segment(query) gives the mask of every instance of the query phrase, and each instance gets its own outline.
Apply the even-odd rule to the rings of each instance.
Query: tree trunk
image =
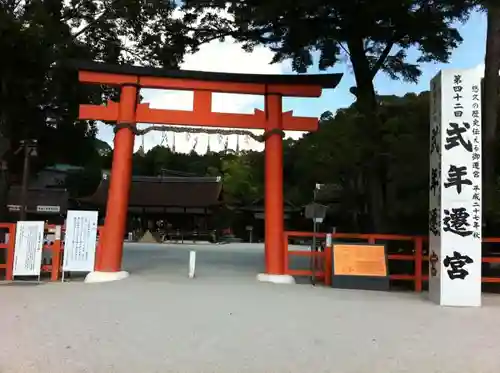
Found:
[[[495,195],[496,183],[496,154],[497,144],[496,139],[498,116],[499,84],[500,56],[500,5],[492,0],[487,6],[488,14],[486,50],[485,63],[485,71],[483,91],[483,179],[484,186],[483,193],[484,206],[494,206],[493,199]],[[489,211],[485,211],[487,217]]]
[[[385,205],[384,186],[385,180],[383,172],[382,161],[379,150],[381,139],[380,133],[381,125],[378,113],[378,107],[376,94],[373,82],[373,74],[370,68],[363,45],[363,39],[354,37],[348,43],[350,57],[354,72],[356,83],[356,87],[351,91],[356,97],[356,105],[363,118],[363,135],[368,144],[366,154],[365,174],[367,178],[368,190],[367,189],[369,211],[371,223],[371,230],[375,233],[385,233],[386,229],[385,222]]]

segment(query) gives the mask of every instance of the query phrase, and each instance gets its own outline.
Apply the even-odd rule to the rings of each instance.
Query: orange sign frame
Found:
[[[333,249],[333,253],[334,275],[360,276],[375,277],[386,277],[388,272],[386,254],[384,245],[356,244],[334,244]]]

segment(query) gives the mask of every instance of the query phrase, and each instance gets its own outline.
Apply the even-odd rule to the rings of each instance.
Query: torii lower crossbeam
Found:
[[[264,130],[265,146],[265,273],[259,278],[274,282],[289,282],[294,280],[285,275],[283,192],[283,131],[316,131],[318,124],[318,118],[294,117],[292,112],[282,112],[282,97],[320,97],[323,88],[335,88],[341,78],[342,74],[300,75],[264,75],[215,73],[177,70],[173,71],[143,67],[107,65],[98,63],[76,63],[80,81],[84,83],[118,86],[121,90],[119,103],[110,102],[105,106],[84,104],[80,106],[80,119],[88,119],[116,122],[113,159],[104,228],[96,256],[95,272],[89,276],[90,280],[102,281],[122,278],[126,275],[121,270],[122,257],[131,180],[132,160],[136,123],[147,123],[177,125],[259,129]],[[151,109],[148,104],[138,102],[140,88],[194,90],[193,111]],[[232,114],[211,112],[212,92],[251,94],[265,95],[265,111],[255,110],[254,114]]]

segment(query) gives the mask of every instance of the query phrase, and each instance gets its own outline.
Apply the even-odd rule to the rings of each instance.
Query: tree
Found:
[[[96,138],[95,140],[94,138],[94,144],[95,148],[100,156],[105,157],[109,156],[112,153],[112,149],[110,145],[106,142]]]
[[[363,120],[355,104],[349,108],[339,110],[335,116],[322,122],[318,131],[307,135],[295,142],[292,158],[284,161],[293,163],[292,172],[286,180],[286,189],[291,190],[292,200],[296,205],[302,205],[311,201],[313,189],[316,183],[334,186],[335,196],[332,202],[335,224],[343,231],[370,231],[368,210],[370,185],[366,174],[361,166],[364,160],[365,147],[371,146],[358,121]],[[385,214],[387,232],[424,233],[427,229],[428,190],[429,94],[424,93],[419,95],[409,94],[403,97],[387,96],[380,96],[376,99],[381,103],[379,113],[384,146],[384,150],[382,167],[387,176],[385,187],[385,193],[387,200]]]
[[[89,196],[95,192],[99,185],[102,180],[102,173],[101,169],[97,165],[89,165],[81,171],[74,171],[69,173],[66,178],[64,187],[68,190],[71,198],[79,198]]]
[[[184,30],[182,21],[174,17],[175,1],[114,0],[109,2],[99,0],[62,2],[58,0],[30,0],[24,1],[0,0],[1,22],[0,45],[5,53],[3,60],[7,69],[3,69],[1,77],[2,118],[0,131],[13,142],[26,137],[39,138],[47,128],[58,130],[72,125],[80,135],[92,137],[95,133],[94,123],[90,122],[82,124],[77,121],[78,105],[82,102],[102,102],[103,98],[99,87],[82,86],[77,83],[75,72],[66,68],[64,62],[69,59],[97,60],[112,63],[137,63],[175,68],[182,60],[183,56],[193,45]],[[66,151],[72,151],[74,145],[67,141],[70,146]],[[51,149],[53,144],[46,144]]]
[[[497,184],[497,175],[496,171],[498,154],[497,133],[497,126],[499,118],[498,113],[498,101],[500,97],[499,91],[500,81],[499,77],[500,67],[500,3],[496,1],[488,1],[483,2],[487,12],[487,36],[486,45],[485,68],[483,91],[483,153],[484,190],[483,197],[487,202],[485,205],[489,210],[493,206],[495,191]]]
[[[83,103],[102,103],[106,98],[116,96],[116,90],[109,90],[103,95],[100,87],[78,85],[76,72],[68,69],[65,62],[72,59],[93,60],[111,63],[135,63],[173,68],[178,67],[185,53],[195,49],[196,43],[189,37],[183,22],[174,15],[176,4],[174,0],[73,0],[69,1],[51,0],[0,0],[0,47],[3,53],[0,80],[0,143],[8,143],[11,150],[17,150],[20,140],[27,138],[38,139],[39,156],[34,164],[34,168],[57,162],[62,162],[85,166],[94,157],[95,149],[93,142],[96,132],[95,122],[78,120],[78,104]],[[9,172],[20,173],[23,161],[11,153],[9,157]],[[0,195],[6,195],[4,184]],[[6,204],[2,198],[0,205]]]
[[[394,79],[416,82],[421,74],[418,63],[432,61],[447,62],[451,52],[462,40],[458,31],[451,23],[457,20],[464,20],[476,2],[472,0],[388,0],[384,1],[372,0],[345,1],[341,0],[298,0],[291,2],[264,0],[235,1],[217,0],[186,0],[185,7],[187,20],[198,18],[201,24],[196,35],[203,40],[216,35],[220,37],[230,36],[244,43],[244,48],[250,50],[257,45],[267,45],[275,54],[272,63],[291,58],[293,71],[304,72],[315,62],[314,54],[319,53],[318,66],[322,71],[340,62],[349,61],[357,85],[350,90],[355,96],[360,118],[358,122],[366,136],[371,140],[371,146],[365,148],[363,167],[370,185],[370,209],[374,230],[384,230],[383,214],[386,197],[384,191],[387,176],[382,168],[383,134],[378,116],[379,105],[374,84],[375,75],[381,70]],[[409,48],[417,48],[421,54],[415,63],[407,58]],[[230,17],[219,16],[213,11],[207,12],[207,8],[226,9]]]
[[[259,185],[252,179],[253,172],[252,166],[248,159],[245,155],[233,155],[231,156],[225,156],[222,161],[222,171],[224,194],[226,201],[230,204],[234,204],[234,203],[242,205],[249,204],[256,200],[260,195]]]

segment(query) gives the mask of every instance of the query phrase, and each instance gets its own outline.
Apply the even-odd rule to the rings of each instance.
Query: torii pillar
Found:
[[[121,267],[131,180],[132,160],[136,123],[150,123],[174,125],[258,129],[264,130],[265,150],[265,272],[257,276],[259,281],[279,283],[293,283],[294,279],[285,273],[285,264],[283,194],[283,143],[284,131],[315,131],[318,127],[318,118],[294,117],[292,112],[282,112],[282,98],[286,96],[295,97],[319,97],[325,88],[336,88],[343,74],[297,75],[266,75],[215,73],[194,71],[169,70],[131,66],[106,65],[93,63],[76,63],[80,82],[120,87],[120,103],[109,101],[107,106],[81,104],[79,119],[115,122],[114,150],[104,229],[96,255],[95,270],[87,276],[86,282],[101,282],[123,279],[129,275]],[[141,88],[184,90],[194,90],[193,111],[153,109],[137,100]],[[213,113],[211,109],[212,92],[265,95],[265,111],[255,110],[254,114]]]

